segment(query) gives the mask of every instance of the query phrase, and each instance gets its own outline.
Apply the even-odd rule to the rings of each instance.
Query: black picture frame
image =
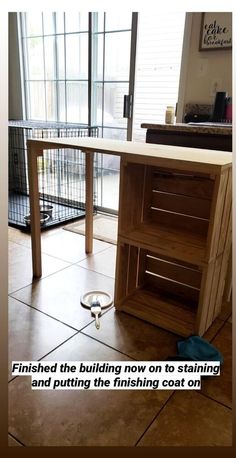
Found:
[[[199,51],[227,50],[232,49],[232,13],[214,12],[208,12],[206,13],[202,13],[200,35],[199,47]]]

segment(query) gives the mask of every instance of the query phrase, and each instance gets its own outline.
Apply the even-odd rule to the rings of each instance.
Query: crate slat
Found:
[[[162,276],[176,281],[182,283],[188,284],[188,285],[196,288],[200,288],[201,280],[201,272],[195,269],[189,268],[180,264],[181,263],[167,261],[164,259],[147,256],[146,266],[146,270],[155,274],[158,274]]]
[[[201,218],[208,219],[210,215],[211,201],[209,200],[193,197],[185,196],[178,193],[178,187],[176,190],[176,194],[159,191],[153,191],[152,194],[151,207],[168,211],[170,211],[187,215]]]
[[[226,192],[228,179],[228,170],[221,175],[217,176],[215,183],[213,196],[212,200],[211,211],[210,219],[206,245],[206,256],[210,258],[215,257],[217,254],[220,235],[221,225],[224,208]]]
[[[214,186],[214,181],[209,178],[204,178],[200,176],[183,174],[165,173],[155,173],[153,177],[153,189],[158,191],[162,191],[172,193],[176,193],[177,190],[179,194],[186,196],[211,200],[213,192]]]
[[[186,216],[185,215],[172,212],[164,211],[152,208],[151,209],[151,221],[157,225],[164,226],[168,229],[173,227],[181,230],[188,231],[191,235],[191,233],[195,234],[199,234],[205,237],[207,236],[208,226],[209,225],[208,221],[203,219]]]
[[[198,303],[199,295],[199,290],[192,287],[188,286],[183,283],[176,282],[163,277],[162,277],[148,273],[146,273],[145,278],[145,284],[150,290],[154,291],[162,291],[163,295],[166,291],[166,296],[174,296],[183,300],[184,303],[190,301],[196,304]]]
[[[222,218],[220,234],[218,248],[217,253],[218,255],[222,253],[227,244],[228,239],[227,235],[228,229],[228,227],[231,223],[231,219],[230,221],[231,216],[232,198],[232,172],[233,171],[229,170],[228,175],[227,190],[226,188],[225,203]]]

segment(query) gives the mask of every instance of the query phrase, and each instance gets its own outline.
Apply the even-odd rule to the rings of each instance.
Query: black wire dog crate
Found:
[[[81,151],[72,149],[45,150],[43,157],[38,157],[38,173],[40,200],[41,225],[42,229],[67,221],[79,218],[85,216],[85,155]],[[9,121],[9,224],[26,230],[30,228],[30,214],[29,193],[27,159],[27,139],[32,138],[77,137],[98,137],[98,128],[81,125],[57,122],[19,121]],[[97,202],[97,178],[96,155],[95,156],[94,179],[94,203],[95,209]]]

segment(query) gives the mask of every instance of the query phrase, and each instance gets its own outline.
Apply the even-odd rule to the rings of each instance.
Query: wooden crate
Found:
[[[231,203],[229,197],[231,193],[231,168],[220,175],[214,175],[153,167],[136,164],[125,164],[122,171],[123,179],[120,201],[125,203],[120,208],[120,217],[118,233],[120,242],[131,243],[138,247],[154,250],[158,253],[198,265],[205,265],[223,252],[226,241],[227,224],[229,217]]]
[[[194,334],[203,335],[219,313],[224,287],[224,283],[220,281],[222,265],[223,255],[218,256],[215,260],[203,267],[191,264],[151,252],[135,246],[119,243],[117,255],[116,287],[115,294],[115,305],[117,310],[121,310],[183,336]]]
[[[115,294],[115,307],[128,313],[183,336],[194,334],[203,335],[220,312],[231,245],[231,192],[232,180],[230,167],[223,168],[215,174],[199,171],[195,167],[194,171],[181,169],[181,162],[178,169],[167,168],[122,161],[121,166],[120,199]]]

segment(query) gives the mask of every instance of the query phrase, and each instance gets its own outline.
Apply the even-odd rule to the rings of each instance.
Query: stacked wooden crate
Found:
[[[163,167],[163,160],[158,165],[158,159],[143,162],[138,158],[121,158],[121,169],[120,198],[115,297],[116,308],[183,336],[194,334],[203,335],[220,312],[226,273],[231,244],[231,161],[216,160],[213,164],[212,159],[214,152],[208,152],[211,156],[209,163],[199,161],[168,159]]]

